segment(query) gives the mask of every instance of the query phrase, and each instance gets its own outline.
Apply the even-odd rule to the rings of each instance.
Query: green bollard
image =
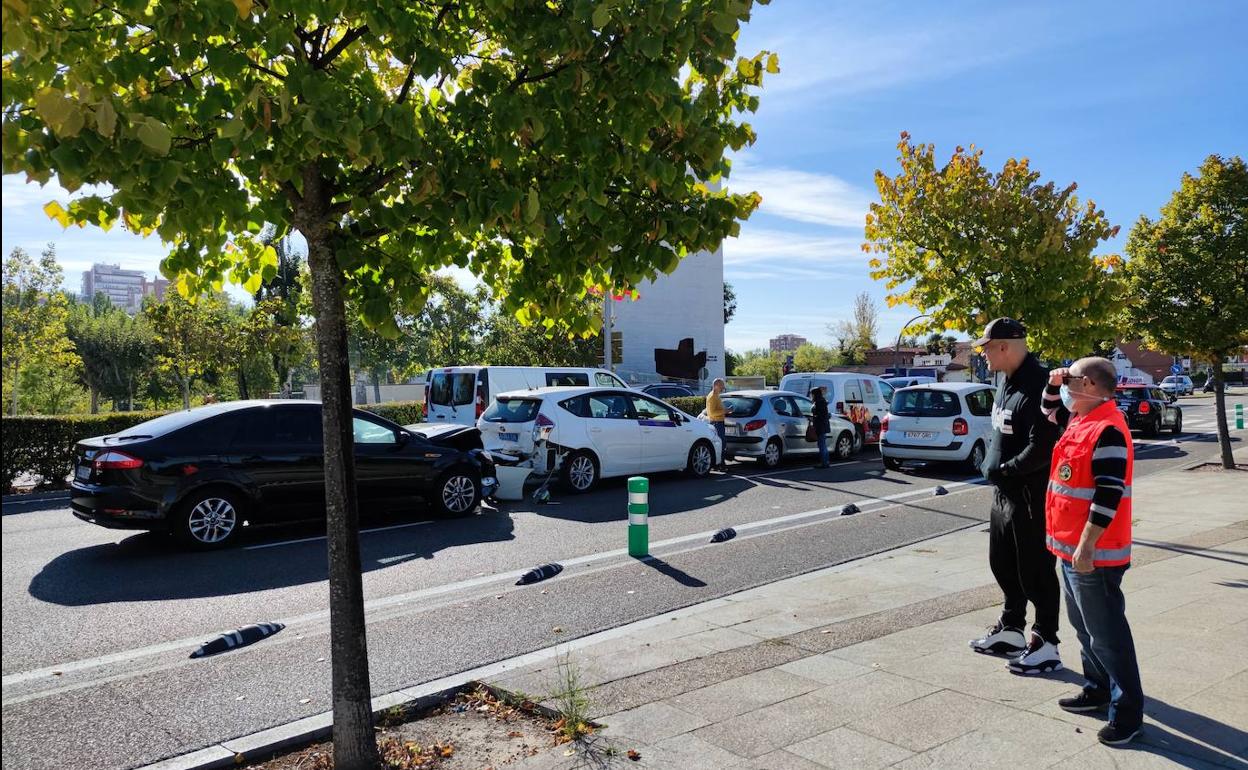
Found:
[[[638,476],[629,478],[628,483],[629,498],[628,503],[629,524],[628,531],[628,554],[633,557],[643,557],[648,555],[648,478]]]
[[[1237,403],[1235,407],[1236,415],[1236,429],[1244,430],[1244,409],[1242,403]]]

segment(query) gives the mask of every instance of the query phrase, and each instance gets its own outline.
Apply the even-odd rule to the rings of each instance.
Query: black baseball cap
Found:
[[[988,323],[985,328],[983,337],[974,342],[974,346],[980,347],[992,340],[1015,339],[1025,339],[1027,335],[1026,329],[1019,321],[1006,317],[1000,317]]]

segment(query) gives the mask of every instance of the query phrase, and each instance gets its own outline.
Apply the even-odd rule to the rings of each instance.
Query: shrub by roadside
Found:
[[[669,404],[695,417],[696,417],[704,410],[706,401],[705,397],[701,396],[691,396],[687,397],[673,397],[664,400]]]
[[[81,439],[115,433],[164,414],[160,411],[137,411],[90,415],[21,416],[0,418],[0,478],[6,491],[17,476],[27,473],[39,476],[44,480],[41,486],[55,488],[65,487],[65,478],[73,471],[73,447]]]
[[[422,414],[423,402],[416,400],[411,401],[395,401],[376,404],[358,405],[356,408],[366,411],[401,425],[413,424],[423,420]]]

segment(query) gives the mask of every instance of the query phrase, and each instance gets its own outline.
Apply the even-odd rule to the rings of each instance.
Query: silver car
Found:
[[[808,398],[789,391],[763,390],[744,390],[722,394],[726,414],[724,455],[730,458],[750,457],[760,461],[768,468],[777,466],[785,456],[818,454],[818,443],[806,441],[806,431],[814,403]],[[838,459],[847,459],[855,449],[854,426],[847,420],[834,415],[830,417],[829,454]]]

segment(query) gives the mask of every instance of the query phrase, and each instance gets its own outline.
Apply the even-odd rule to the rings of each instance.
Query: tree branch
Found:
[[[254,62],[248,58],[247,63],[250,68],[263,72],[280,81],[285,81],[286,77],[269,68],[255,62]]]
[[[539,82],[546,79],[553,77],[572,65],[573,61],[567,61],[540,74],[529,76],[527,67],[521,69],[517,77],[508,87],[508,92],[514,92],[520,85]]]
[[[327,52],[317,58],[314,64],[314,69],[323,69],[333,62],[334,59],[353,42],[369,32],[369,26],[366,24],[360,27],[349,29],[337,43]]]

